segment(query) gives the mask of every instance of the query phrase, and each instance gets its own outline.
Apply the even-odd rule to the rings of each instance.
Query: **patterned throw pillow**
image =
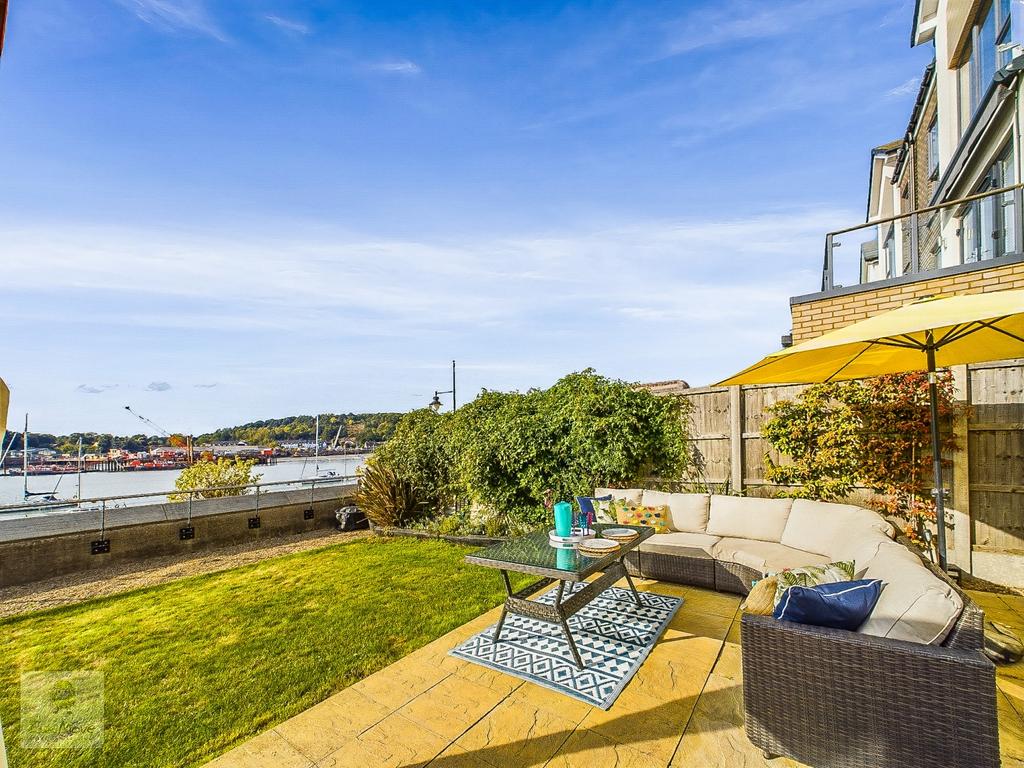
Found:
[[[819,566],[808,566],[792,569],[788,569],[775,574],[777,581],[775,600],[776,606],[781,600],[784,592],[791,586],[812,587],[824,584],[834,583],[852,580],[854,575],[854,561],[842,561]]]
[[[613,497],[610,495],[599,497],[579,497],[578,500],[582,509],[586,511],[584,499],[589,502],[594,514],[596,522],[600,523],[613,524],[618,522],[614,512],[611,508]]]
[[[775,597],[777,585],[777,577],[771,576],[760,579],[756,582],[740,607],[744,612],[756,615],[772,615],[775,605]]]
[[[653,506],[636,505],[623,500],[614,500],[611,507],[615,513],[617,523],[623,525],[640,525],[653,527],[656,533],[666,533],[671,531],[670,522],[670,513],[667,505]]]

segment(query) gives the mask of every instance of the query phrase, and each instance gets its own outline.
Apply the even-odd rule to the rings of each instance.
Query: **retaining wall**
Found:
[[[195,552],[258,539],[335,527],[334,511],[352,501],[356,490],[355,484],[314,489],[260,494],[258,513],[254,495],[197,501],[192,504],[192,538],[181,539],[182,528],[189,527],[187,503],[161,504],[107,510],[105,527],[99,511],[70,512],[25,518],[0,519],[0,587],[24,584],[47,578],[97,569],[109,564],[140,560],[151,557]],[[312,517],[306,518],[311,507]]]

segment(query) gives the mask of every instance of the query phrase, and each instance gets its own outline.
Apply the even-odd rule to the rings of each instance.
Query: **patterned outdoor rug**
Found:
[[[555,690],[603,709],[608,709],[651,651],[665,628],[683,602],[682,598],[639,592],[643,606],[637,606],[629,589],[610,587],[569,619],[569,625],[584,665],[583,671],[576,666],[560,625],[509,614],[503,627],[499,644],[492,642],[494,625],[473,636],[451,651],[450,655],[480,664]],[[556,592],[554,587],[536,599],[542,602],[553,603]],[[566,593],[582,588],[583,584],[567,585]]]

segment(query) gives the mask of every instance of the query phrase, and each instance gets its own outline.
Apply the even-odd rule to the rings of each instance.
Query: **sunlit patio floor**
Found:
[[[740,644],[740,598],[711,591],[649,581],[637,581],[637,588],[684,596],[685,603],[647,660],[607,712],[531,683],[447,656],[449,649],[497,620],[498,610],[488,612],[386,668],[253,739],[209,764],[208,768],[311,768],[429,766],[433,768],[505,768],[533,766],[609,766],[647,768],[670,766],[771,766],[778,768],[799,765],[788,759],[765,760],[746,738],[743,730]],[[1024,766],[1024,662],[999,668],[998,695],[1003,766]],[[974,593],[988,615],[1024,634],[1024,597]]]

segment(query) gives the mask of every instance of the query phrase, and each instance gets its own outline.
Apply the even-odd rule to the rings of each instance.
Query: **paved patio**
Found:
[[[208,768],[331,768],[352,767],[517,768],[525,766],[651,768],[670,766],[768,766],[790,768],[799,764],[785,758],[766,762],[743,733],[738,598],[701,589],[640,580],[636,587],[685,597],[685,603],[658,644],[612,707],[606,712],[541,687],[446,655],[450,648],[498,619],[495,609],[208,764]],[[1024,662],[999,669],[999,709],[1003,766],[1024,766]],[[1011,625],[1024,635],[1024,597],[975,594],[992,619]]]

